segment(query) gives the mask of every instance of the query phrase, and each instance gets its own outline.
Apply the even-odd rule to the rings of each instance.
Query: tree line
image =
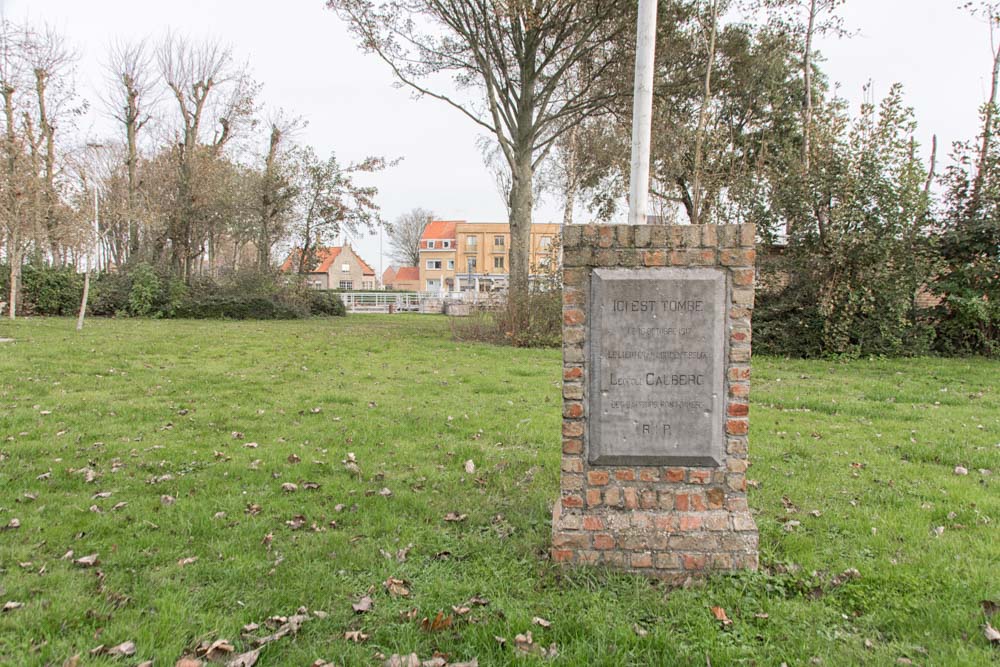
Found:
[[[839,12],[845,0],[659,0],[655,67],[650,220],[666,224],[755,222],[760,238],[758,307],[755,319],[758,350],[795,354],[916,354],[930,351],[1000,353],[1000,146],[998,142],[997,86],[1000,69],[1000,5],[995,2],[966,3],[962,8],[983,20],[994,51],[989,99],[982,107],[980,136],[953,144],[941,170],[936,136],[920,135],[901,86],[895,85],[878,101],[867,88],[863,106],[853,111],[831,86],[816,48],[817,38],[849,36]],[[627,206],[636,6],[632,0],[328,0],[327,5],[354,31],[359,47],[383,60],[402,84],[419,96],[437,99],[485,130],[493,140],[483,153],[496,174],[510,214],[511,291],[528,289],[528,234],[534,200],[544,195],[564,202],[563,223],[570,223],[582,203],[590,221],[612,220]]]
[[[0,97],[3,103],[2,166],[0,170],[0,224],[9,316],[16,316],[22,266],[80,267],[97,263],[101,269],[127,270],[131,266],[150,265],[186,284],[243,270],[272,271],[276,247],[298,246],[298,271],[306,271],[319,247],[332,241],[341,231],[372,227],[381,221],[376,188],[360,183],[359,175],[384,169],[392,163],[376,155],[345,165],[334,154],[324,157],[297,140],[306,121],[283,110],[264,108],[260,101],[261,86],[229,46],[214,40],[196,41],[171,31],[158,40],[118,41],[104,56],[105,81],[97,100],[84,99],[76,87],[77,54],[57,30],[1,19],[0,24]],[[79,125],[92,103],[116,128],[109,136],[87,137]]]

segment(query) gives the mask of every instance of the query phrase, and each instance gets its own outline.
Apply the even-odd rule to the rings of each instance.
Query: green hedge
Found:
[[[135,316],[161,318],[293,319],[314,316],[346,316],[346,309],[339,295],[310,289],[298,280],[279,275],[250,272],[234,274],[220,280],[198,279],[190,286],[149,264],[135,264],[120,272],[100,274],[92,277],[88,312],[96,316]],[[72,269],[27,265],[22,271],[19,311],[31,315],[64,316],[77,314],[82,297],[83,276]],[[0,267],[0,288],[5,295],[9,289],[9,267]]]

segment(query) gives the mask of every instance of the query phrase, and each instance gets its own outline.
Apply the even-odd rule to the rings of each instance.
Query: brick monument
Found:
[[[758,534],[746,500],[748,409],[755,249],[753,225],[588,225],[564,227],[563,406],[561,496],[554,509],[552,556],[556,562],[602,565],[679,581],[699,572],[757,567]]]

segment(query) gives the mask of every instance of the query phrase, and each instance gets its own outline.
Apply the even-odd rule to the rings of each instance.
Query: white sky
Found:
[[[435,211],[440,217],[484,221],[505,221],[506,211],[489,172],[485,168],[475,139],[483,133],[460,113],[433,99],[414,100],[408,90],[395,88],[387,68],[374,57],[362,54],[335,15],[319,0],[0,0],[0,10],[11,19],[50,23],[66,35],[80,53],[79,92],[99,110],[96,93],[102,81],[101,65],[110,42],[116,38],[160,37],[169,27],[194,37],[213,36],[233,45],[238,58],[248,60],[254,77],[264,84],[263,103],[304,116],[310,123],[299,139],[314,146],[321,156],[334,151],[342,163],[373,154],[404,158],[398,166],[368,180],[380,188],[379,202],[388,220],[418,205]],[[977,133],[977,108],[986,98],[991,65],[987,26],[957,9],[958,0],[849,0],[841,12],[855,37],[821,42],[826,71],[855,108],[862,98],[862,86],[871,79],[876,100],[896,81],[904,84],[907,103],[916,108],[919,140],[927,147],[934,132],[939,138],[939,165],[954,140],[971,138]],[[363,256],[378,270],[378,236],[353,239]],[[536,212],[536,221],[561,221],[558,201],[543,201]],[[96,137],[107,136],[112,127],[95,112],[82,126]]]

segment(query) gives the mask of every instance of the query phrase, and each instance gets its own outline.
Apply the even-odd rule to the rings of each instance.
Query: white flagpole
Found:
[[[652,107],[657,5],[657,0],[639,0],[638,9],[632,138],[629,224],[645,224],[647,220]]]

